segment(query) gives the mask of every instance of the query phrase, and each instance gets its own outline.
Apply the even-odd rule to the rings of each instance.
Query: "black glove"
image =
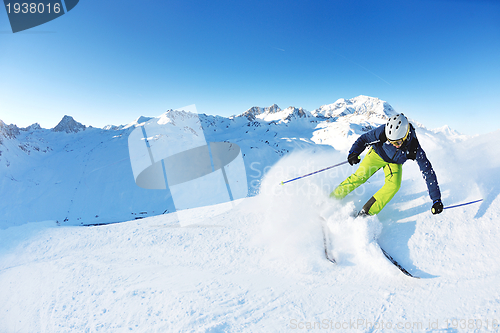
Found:
[[[348,161],[351,166],[360,162],[359,154],[355,153],[350,153],[352,154],[349,154],[347,159]]]
[[[438,200],[434,200],[433,205],[431,210],[432,214],[436,215],[437,214],[441,213],[443,210],[443,205],[441,201],[441,199],[436,199]]]

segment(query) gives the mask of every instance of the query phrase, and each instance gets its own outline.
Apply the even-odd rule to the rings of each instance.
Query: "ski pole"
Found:
[[[445,207],[442,209],[447,209],[454,208],[462,206],[468,205],[482,201],[484,199],[480,199],[478,200],[466,203],[456,205],[452,206]]]
[[[344,162],[328,167],[311,173],[291,179],[286,181],[282,181],[279,185],[283,185],[290,182],[313,175],[317,173],[325,171],[344,164],[348,163],[348,161],[344,161]]]

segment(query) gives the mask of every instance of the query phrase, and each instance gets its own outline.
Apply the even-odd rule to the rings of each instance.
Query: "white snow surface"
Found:
[[[497,332],[500,328],[500,226],[499,222],[500,208],[500,147],[492,143],[500,140],[500,132],[468,138],[449,138],[444,131],[431,132],[418,127],[419,140],[436,170],[446,206],[483,198],[482,203],[450,209],[434,217],[424,181],[415,162],[405,163],[402,188],[379,216],[362,219],[351,217],[384,182],[380,171],[367,183],[338,203],[328,198],[329,192],[356,168],[346,165],[283,185],[279,182],[323,168],[345,159],[345,151],[324,148],[302,137],[307,144],[280,158],[270,167],[261,182],[258,195],[240,200],[231,211],[219,206],[192,209],[190,223],[180,224],[176,213],[152,216],[143,219],[100,226],[57,225],[54,220],[36,222],[4,224],[0,230],[0,332],[288,332],[321,331],[360,332]],[[325,259],[321,226],[324,218],[331,241],[329,250],[339,263],[335,265]],[[378,243],[404,267],[421,279],[409,278],[384,258]],[[88,128],[98,134],[92,148],[98,147],[105,134]],[[4,139],[4,146],[13,152],[12,140]],[[44,148],[38,140],[25,149]],[[47,193],[46,203],[57,199]],[[91,158],[86,155],[87,168],[91,167]],[[81,133],[65,134],[80,139]],[[288,137],[284,129],[279,136]],[[51,133],[59,139],[63,134]],[[2,200],[9,200],[2,191]],[[64,186],[64,174],[59,185]]]

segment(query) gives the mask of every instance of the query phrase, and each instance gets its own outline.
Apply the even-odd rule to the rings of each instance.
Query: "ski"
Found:
[[[321,223],[322,231],[323,235],[323,239],[324,251],[326,259],[332,263],[335,264],[337,263],[333,256],[330,255],[328,251],[328,248],[329,240],[327,236],[327,232],[325,229],[325,221],[322,217],[323,221]]]
[[[394,259],[381,247],[380,247],[383,253],[388,260],[398,268],[401,272],[410,277],[412,277],[417,279],[421,278],[413,275],[404,268]]]
[[[320,216],[321,221],[321,225],[323,237],[323,241],[325,258],[333,264],[337,264],[335,258],[329,253],[328,249],[330,242],[326,228],[326,220]],[[403,273],[408,276],[413,278],[420,279],[420,277],[414,275],[409,272],[403,267],[390,255],[379,245],[381,250],[385,257]],[[361,215],[360,214],[356,214],[355,218]]]
[[[379,246],[386,258],[393,264],[403,273],[408,276],[414,278],[419,279],[420,277],[415,276],[409,272],[403,267],[390,255],[382,248],[379,243]],[[363,211],[365,210],[362,210],[352,215],[355,218],[361,217],[363,218],[369,216],[368,214]]]

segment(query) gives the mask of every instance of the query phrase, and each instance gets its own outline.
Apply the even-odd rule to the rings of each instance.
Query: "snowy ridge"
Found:
[[[272,106],[263,108],[254,106],[239,116],[240,117],[246,117],[249,121],[253,121],[258,117],[264,115],[272,114],[280,112],[281,110],[278,105],[274,104]]]
[[[133,127],[141,126],[152,119],[154,118],[150,117],[141,116],[134,121],[126,125],[115,126],[111,125],[106,126],[104,129],[111,130],[122,130],[127,129]]]

